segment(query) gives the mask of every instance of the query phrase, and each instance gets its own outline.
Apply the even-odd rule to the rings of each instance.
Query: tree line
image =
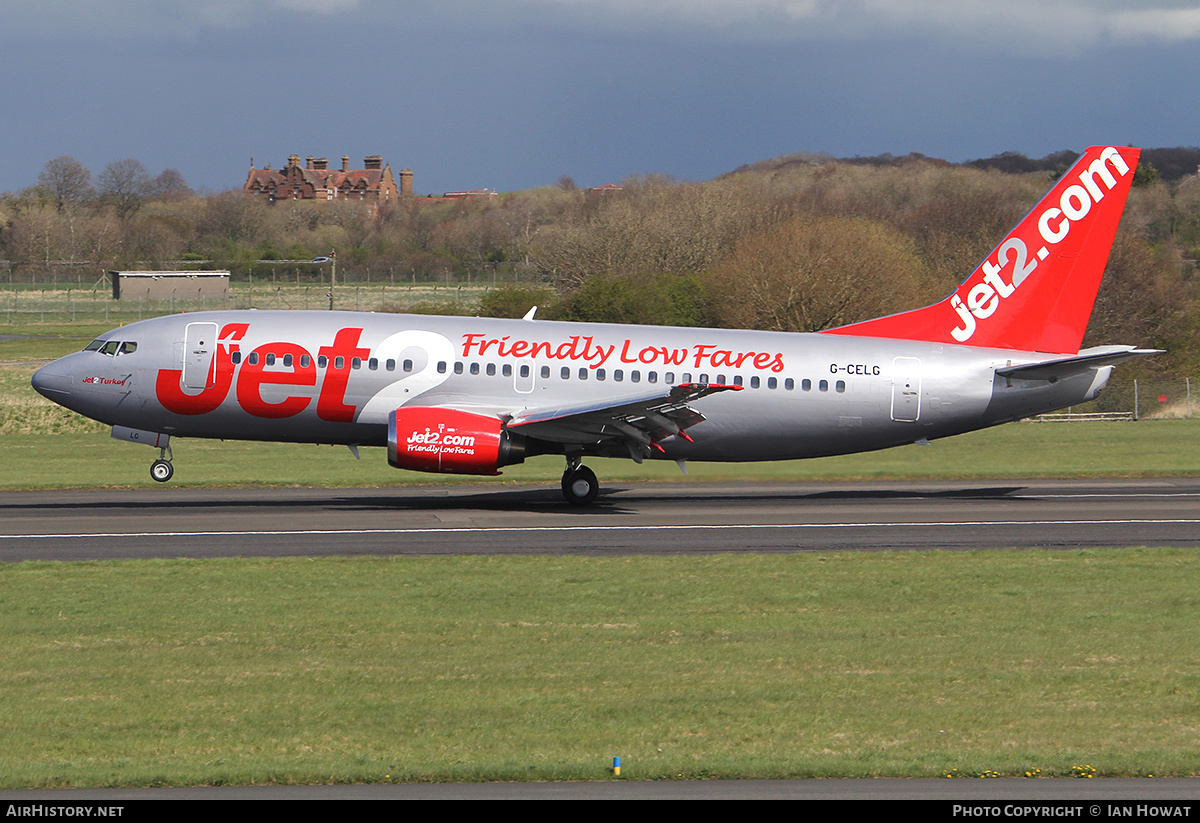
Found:
[[[282,271],[268,261],[304,261],[337,250],[339,280],[477,282],[496,283],[478,306],[423,308],[519,317],[537,303],[540,318],[813,331],[931,303],[953,290],[1076,157],[1064,151],[1035,162],[1009,155],[958,165],[921,156],[841,159],[795,154],[747,166],[707,182],[688,182],[652,175],[626,179],[621,190],[603,195],[578,189],[568,177],[557,184],[478,201],[415,197],[383,204],[355,201],[265,203],[236,190],[198,195],[174,169],[153,176],[135,160],[113,162],[95,177],[72,157],[48,161],[35,187],[0,197],[0,256],[8,261],[11,282],[43,277],[56,266],[85,263],[95,269],[157,267],[186,261],[248,277]],[[1171,354],[1138,365],[1149,372],[1182,374],[1200,364],[1200,314],[1194,270],[1200,251],[1200,174],[1183,171],[1198,150],[1145,151],[1084,344],[1115,342],[1167,348]],[[321,266],[296,263],[284,269],[297,280],[324,277]],[[1172,172],[1163,175],[1148,158],[1162,156]]]

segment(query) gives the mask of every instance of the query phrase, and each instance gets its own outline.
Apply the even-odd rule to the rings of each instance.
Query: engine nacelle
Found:
[[[458,410],[432,407],[403,407],[389,413],[388,460],[392,467],[419,471],[464,474],[497,475],[499,467],[523,462],[525,457],[525,437],[508,432],[497,418]]]

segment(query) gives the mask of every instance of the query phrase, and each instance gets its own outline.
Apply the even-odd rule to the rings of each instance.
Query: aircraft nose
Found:
[[[71,396],[71,382],[70,375],[63,367],[60,361],[55,361],[37,370],[31,377],[31,385],[38,393],[55,402],[59,402]]]

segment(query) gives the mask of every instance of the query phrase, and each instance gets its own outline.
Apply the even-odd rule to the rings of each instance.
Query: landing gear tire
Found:
[[[567,470],[564,474],[562,480],[562,491],[567,501],[573,505],[583,506],[591,504],[597,497],[599,490],[599,485],[596,475],[588,467],[580,465],[576,468]]]
[[[164,459],[160,459],[153,462],[150,469],[150,474],[153,479],[158,482],[167,482],[173,477],[173,467],[172,463]]]

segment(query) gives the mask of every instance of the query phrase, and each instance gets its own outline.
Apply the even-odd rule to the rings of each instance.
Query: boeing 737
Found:
[[[112,427],[112,437],[159,447],[150,475],[160,482],[172,478],[172,436],[336,444],[386,447],[390,465],[415,471],[487,475],[536,455],[565,456],[562,491],[570,504],[589,504],[599,492],[597,477],[581,462],[588,456],[708,461],[786,460],[875,450],[968,432],[1089,401],[1104,388],[1116,363],[1155,352],[1126,345],[1079,349],[1141,152],[1132,148],[1092,147],[953,293],[932,306],[811,334],[539,321],[532,312],[521,320],[321,311],[210,311],[157,317],[106,332],[83,349],[42,367],[31,377],[34,389],[59,404]]]

